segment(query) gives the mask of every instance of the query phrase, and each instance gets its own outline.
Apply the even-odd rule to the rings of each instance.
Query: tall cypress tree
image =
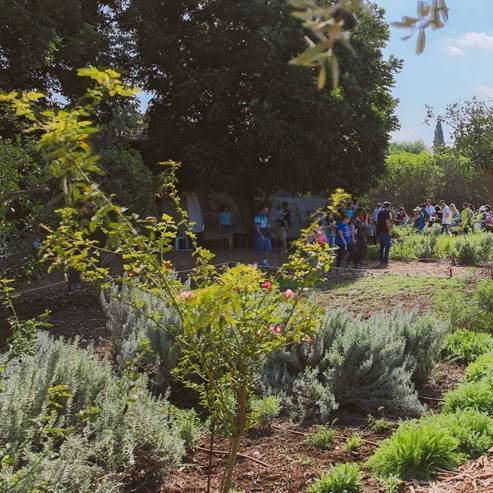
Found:
[[[434,134],[433,148],[436,152],[438,150],[445,145],[444,135],[441,118],[438,118],[437,121]]]

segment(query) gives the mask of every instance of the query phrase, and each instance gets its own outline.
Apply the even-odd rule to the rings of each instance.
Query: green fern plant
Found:
[[[369,459],[367,464],[377,476],[384,476],[395,475],[404,480],[419,479],[428,479],[434,476],[439,468],[446,469],[455,467],[465,458],[459,451],[459,440],[451,435],[436,423],[430,422],[419,423],[413,420],[402,424],[396,432],[389,438],[384,440],[373,455]]]
[[[459,442],[458,450],[469,457],[475,458],[487,452],[493,444],[493,418],[475,409],[468,408],[459,410],[451,414],[441,414],[433,416],[429,418],[425,418],[424,422],[430,422],[440,427],[458,440]]]
[[[332,445],[334,440],[335,433],[333,429],[324,425],[322,425],[317,427],[315,431],[312,432],[305,437],[304,443],[311,446],[321,449],[325,450],[330,449]]]
[[[356,450],[362,446],[365,443],[363,438],[359,435],[357,434],[353,434],[352,436],[347,439],[343,447],[343,451],[346,452],[352,452]]]
[[[493,417],[493,385],[491,381],[484,379],[476,382],[465,382],[461,384],[455,389],[449,392],[445,395],[443,411],[446,413],[453,413],[465,409],[471,408],[488,414]]]
[[[493,353],[487,353],[480,356],[474,361],[467,366],[465,373],[465,380],[468,382],[477,382],[481,380],[486,378],[493,379]]]
[[[344,463],[332,467],[328,472],[321,475],[320,479],[316,480],[308,489],[308,493],[359,493],[362,488],[361,474],[358,465],[350,463]]]
[[[458,330],[447,335],[445,339],[443,351],[444,356],[449,360],[460,361],[467,363],[474,361],[479,356],[485,353],[493,351],[493,336],[488,334],[475,332],[465,329],[461,330]]]

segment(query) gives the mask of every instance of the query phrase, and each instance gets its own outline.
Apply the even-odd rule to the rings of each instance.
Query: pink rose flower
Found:
[[[177,296],[177,299],[181,301],[185,300],[190,299],[193,297],[193,291],[189,290],[188,291],[184,291]]]
[[[281,334],[282,334],[282,327],[279,325],[277,325],[271,329],[273,333],[278,335]]]
[[[290,299],[294,297],[295,293],[291,289],[287,289],[284,294],[284,295],[286,299]]]
[[[272,282],[267,280],[261,284],[261,288],[265,290],[270,290],[272,286]]]

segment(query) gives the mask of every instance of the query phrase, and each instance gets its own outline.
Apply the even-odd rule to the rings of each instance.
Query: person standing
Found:
[[[440,206],[442,210],[442,232],[445,233],[449,234],[451,226],[453,221],[452,216],[452,211],[450,207],[446,204],[444,200],[440,200]]]
[[[278,218],[279,224],[279,233],[281,245],[281,249],[282,253],[288,253],[288,241],[287,243],[288,235],[288,229],[290,225],[291,221],[291,213],[287,202],[283,202],[281,207],[279,219]]]
[[[432,199],[427,199],[426,202],[425,209],[428,215],[429,226],[432,226],[434,222],[436,219],[436,208],[432,205],[431,200]]]
[[[272,243],[269,232],[269,222],[268,215],[270,210],[266,207],[262,207],[257,215],[255,216],[254,221],[255,249],[263,257],[261,263],[264,265],[270,265],[268,259],[270,252],[272,252]]]
[[[354,227],[355,235],[355,242],[353,246],[352,253],[352,261],[355,267],[360,267],[363,259],[366,256],[368,247],[367,246],[368,239],[367,234],[367,214],[366,210],[362,209],[358,209],[356,212]]]
[[[409,216],[408,216],[404,207],[400,207],[399,211],[396,216],[394,220],[395,224],[401,226],[406,226],[409,222]]]
[[[333,211],[328,213],[326,223],[327,221],[326,228],[326,236],[328,240],[330,248],[334,248],[335,246],[336,239],[337,233],[337,225]]]
[[[376,243],[376,225],[371,215],[368,219],[367,231],[368,243],[370,245],[375,245]]]
[[[461,217],[460,213],[455,205],[456,204],[451,203],[450,206],[452,222],[452,226],[455,227],[459,226],[460,225]]]
[[[378,202],[380,203],[377,203],[377,207],[373,210],[372,215],[373,222],[376,224],[378,219],[378,215],[382,209],[382,203]]]
[[[391,206],[390,202],[383,202],[383,208],[378,215],[377,226],[377,235],[379,239],[380,245],[379,258],[380,256],[380,265],[384,267],[388,266],[389,260],[389,254],[391,246],[391,233],[392,221]]]
[[[349,223],[351,219],[347,216],[343,216],[337,227],[336,246],[338,247],[336,261],[336,266],[340,267],[347,253],[351,251],[351,231]]]
[[[420,207],[416,207],[413,211],[413,225],[415,229],[416,229],[418,233],[422,233],[424,229],[425,225],[425,217],[423,212],[421,208]]]

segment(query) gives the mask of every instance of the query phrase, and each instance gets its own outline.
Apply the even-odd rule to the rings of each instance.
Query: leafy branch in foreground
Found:
[[[335,42],[340,42],[353,52],[350,42],[350,33],[357,25],[357,13],[369,8],[363,0],[340,0],[333,5],[322,4],[314,0],[288,0],[295,9],[293,15],[303,21],[303,25],[307,30],[309,34],[305,39],[308,45],[307,49],[291,61],[292,64],[307,67],[319,67],[318,84],[319,89],[324,88],[330,71],[334,88],[338,86],[340,72],[338,59],[334,51]],[[443,27],[448,20],[448,8],[445,0],[417,0],[417,17],[404,16],[402,21],[391,23],[395,27],[411,29],[411,33],[403,39],[409,39],[417,30],[418,36],[416,50],[419,55],[424,51],[426,43],[426,30],[430,27],[435,30]]]

